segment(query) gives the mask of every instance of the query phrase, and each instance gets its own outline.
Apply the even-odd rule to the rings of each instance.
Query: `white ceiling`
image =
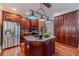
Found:
[[[52,6],[51,8],[48,8],[43,5],[43,8],[47,16],[51,17],[51,18],[55,15],[59,15],[57,14],[62,13],[74,10],[79,9],[79,3],[52,3],[51,2]],[[7,10],[11,10],[12,8],[16,8],[18,13],[22,15],[24,17],[26,17],[30,14],[29,8],[30,9],[35,10],[35,11],[40,8],[40,4],[38,3],[5,3],[1,4],[3,7],[3,9]],[[29,14],[27,16],[26,13],[27,11]]]

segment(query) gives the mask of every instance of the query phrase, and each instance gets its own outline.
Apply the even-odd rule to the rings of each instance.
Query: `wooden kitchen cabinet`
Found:
[[[25,40],[23,36],[24,35],[20,35],[20,43],[23,43]]]
[[[40,40],[34,41],[33,42],[34,38],[32,41],[30,41],[27,39],[25,39],[25,52],[26,50],[25,55],[28,56],[26,55],[31,56],[52,56],[55,52],[55,39],[53,38],[43,41],[41,40],[39,41]]]
[[[49,40],[48,40],[42,43],[44,44],[43,48],[44,46],[43,50],[44,49],[43,53],[45,53],[42,55],[47,56],[52,56],[55,52],[55,40],[53,39]]]
[[[24,51],[25,55],[26,56],[30,56],[30,55],[29,51],[30,53],[29,47],[29,43],[26,39],[24,40],[25,44],[25,51],[24,49],[25,53]]]
[[[50,43],[51,47],[50,50],[51,52],[50,53],[51,55],[55,53],[55,39],[51,39]]]
[[[65,14],[64,23],[64,34],[65,40],[64,38],[64,43],[69,45],[70,43],[70,31],[71,33],[70,28],[71,30],[70,24],[70,20],[72,19],[68,18],[71,16],[68,14],[66,16]]]
[[[51,47],[50,40],[48,40],[44,42],[44,56],[50,56],[51,54]]]
[[[3,20],[16,22],[20,22],[21,18],[21,16],[16,14],[10,13],[11,12],[2,11],[3,16],[2,14],[3,18]]]
[[[64,38],[64,30],[63,30],[64,29],[64,26],[63,26],[64,24],[63,16],[60,16],[60,17],[58,16],[58,17],[56,17],[56,19],[55,19],[55,25],[54,25],[55,28],[54,30],[55,30],[56,41],[58,41],[58,42],[63,43],[65,41],[63,39]],[[61,33],[61,34],[60,33]],[[60,34],[60,35],[59,34]]]
[[[58,30],[59,27],[58,24],[59,24],[58,20],[59,22],[58,17],[56,17],[54,23],[54,32],[56,37],[56,41],[59,41],[59,34],[58,36],[59,32],[59,28]]]
[[[25,18],[21,18],[20,23],[21,30],[22,29],[28,29],[29,31],[29,20]]]
[[[30,46],[29,50],[30,56],[42,56],[43,54],[43,43],[38,41],[36,42],[29,42],[29,48]]]
[[[77,15],[74,11],[72,14],[72,18],[71,25],[72,25],[71,32],[71,42],[70,42],[72,46],[76,46],[77,48],[78,44],[78,31],[79,29],[77,29],[78,23]]]
[[[32,20],[32,26],[38,27],[38,20]]]
[[[61,33],[59,36],[59,42],[62,43],[64,42],[63,37],[64,39],[63,30],[63,16],[60,16],[58,20],[59,20],[59,24],[58,29],[59,33]]]
[[[33,28],[37,28],[38,31],[38,20],[36,19],[32,19],[34,20],[29,20],[29,32],[32,32],[33,34]]]
[[[79,31],[79,25],[78,27],[79,21],[79,11],[77,11],[79,10],[75,11],[65,14],[58,16],[55,17],[54,25],[55,31],[56,41],[62,43],[66,44],[71,46],[78,47],[79,35],[78,37]]]

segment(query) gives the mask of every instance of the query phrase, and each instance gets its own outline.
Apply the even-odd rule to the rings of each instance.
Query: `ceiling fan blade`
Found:
[[[43,3],[43,6],[44,4],[47,8],[51,8],[49,7],[53,6],[49,3]]]

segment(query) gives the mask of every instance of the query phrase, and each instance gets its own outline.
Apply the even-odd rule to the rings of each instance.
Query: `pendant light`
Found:
[[[31,15],[29,15],[28,19],[31,20],[37,19],[36,18],[35,14],[34,16],[34,11],[30,11],[32,12]]]
[[[47,19],[46,23],[50,23],[51,21],[50,22],[49,17],[47,17]]]
[[[47,21],[49,21],[49,17],[47,17]]]
[[[40,22],[41,21],[45,21],[45,20],[41,14]]]

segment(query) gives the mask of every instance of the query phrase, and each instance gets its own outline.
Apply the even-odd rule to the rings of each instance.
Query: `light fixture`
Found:
[[[14,11],[16,11],[16,9],[14,8],[11,9]]]
[[[34,15],[34,11],[30,11],[32,12],[31,15],[28,16],[28,19],[31,20],[36,19],[36,16]]]
[[[38,14],[41,15],[41,18],[40,19],[41,21],[46,21],[43,17],[43,16],[47,18],[47,21],[49,21],[49,17],[48,16],[47,17],[43,8],[42,4],[40,4],[40,8],[39,9],[37,9],[37,11],[34,11],[34,10],[29,9],[32,12],[31,15],[28,17],[28,19],[32,20],[37,18],[34,14],[34,13],[37,13]],[[40,12],[40,11],[42,11]],[[43,12],[41,13],[41,12]]]
[[[46,23],[50,23],[51,21],[50,22],[49,17],[47,17],[47,19]]]
[[[41,21],[45,21],[45,20],[41,14],[40,22]]]
[[[30,13],[26,12],[26,16],[27,15]]]
[[[47,21],[49,21],[49,17],[47,17]]]

